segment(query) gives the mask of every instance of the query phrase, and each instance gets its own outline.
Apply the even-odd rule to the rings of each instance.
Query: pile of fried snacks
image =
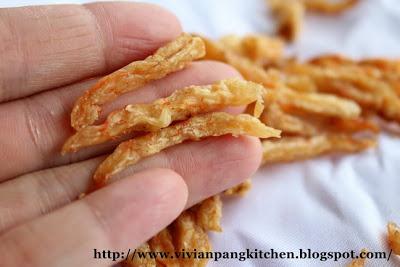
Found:
[[[104,143],[135,132],[135,138],[122,142],[98,167],[92,178],[96,189],[108,184],[112,176],[144,158],[155,154],[167,148],[189,140],[196,141],[206,137],[230,134],[234,136],[248,135],[260,138],[263,146],[263,164],[301,160],[329,153],[356,153],[375,146],[380,127],[376,119],[400,123],[400,62],[380,59],[355,60],[335,55],[327,55],[302,62],[284,55],[285,44],[280,39],[259,35],[241,37],[230,35],[216,41],[193,35],[183,34],[142,61],[134,62],[102,79],[77,100],[71,115],[71,125],[77,131],[64,144],[62,153],[71,153],[90,146]],[[244,78],[223,80],[211,85],[191,86],[176,91],[169,96],[147,104],[136,104],[111,112],[103,122],[97,123],[102,105],[126,93],[183,68],[196,59],[211,59],[227,63],[237,69]],[[138,249],[142,251],[180,251],[184,250],[211,251],[207,231],[222,231],[220,223],[222,203],[219,195],[210,198],[185,211],[171,224]],[[124,264],[128,266],[206,266],[207,259],[140,259],[132,256]],[[400,229],[394,224],[388,224],[388,239],[394,253],[400,254]],[[249,179],[243,183],[225,191],[224,196],[243,195],[252,187]],[[232,106],[247,106],[246,114],[232,115],[219,110]],[[319,1],[300,1],[307,6],[318,6]],[[364,261],[356,261],[352,266],[362,266]]]

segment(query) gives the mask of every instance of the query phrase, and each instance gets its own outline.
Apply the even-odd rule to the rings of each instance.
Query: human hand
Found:
[[[3,128],[0,132],[0,266],[110,266],[113,262],[93,259],[93,248],[122,251],[129,247],[138,246],[170,223],[183,209],[232,186],[251,176],[257,170],[261,157],[261,150],[258,139],[249,137],[234,138],[230,136],[206,139],[200,142],[185,143],[143,160],[127,170],[124,178],[80,200],[76,200],[89,186],[93,171],[114,145],[101,145],[70,155],[60,156],[60,150],[63,143],[72,132],[69,115],[75,100],[101,77],[135,60],[143,59],[162,45],[178,36],[182,30],[176,18],[166,11],[153,5],[134,3],[99,3],[86,5],[64,5],[0,9],[0,124]],[[194,63],[189,67],[126,95],[111,105],[105,107],[105,115],[109,110],[131,103],[144,103],[171,94],[174,90],[193,84],[208,84],[218,80],[239,75],[225,64],[204,61]]]

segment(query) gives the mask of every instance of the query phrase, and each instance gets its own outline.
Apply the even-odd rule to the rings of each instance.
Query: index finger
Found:
[[[0,85],[0,102],[14,99],[75,82],[87,78],[108,73],[125,65],[132,61],[142,59],[149,55],[165,43],[177,37],[182,30],[176,17],[167,11],[155,5],[138,3],[114,2],[112,3],[98,3],[83,5],[55,5],[0,9]]]

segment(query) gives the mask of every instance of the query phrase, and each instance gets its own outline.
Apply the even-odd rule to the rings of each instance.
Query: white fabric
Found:
[[[212,235],[214,251],[240,251],[247,248],[270,249],[285,251],[310,248],[317,251],[343,251],[352,249],[359,251],[364,247],[372,251],[388,251],[385,243],[386,223],[389,219],[400,222],[400,138],[384,132],[380,139],[378,148],[358,155],[323,157],[308,161],[264,167],[254,177],[254,187],[244,199],[232,199],[225,202],[223,221],[224,233]],[[364,0],[356,8],[338,17],[323,17],[309,14],[300,40],[291,48],[294,53],[304,58],[321,53],[336,52],[355,57],[383,56],[400,57],[400,6],[398,0]],[[268,16],[264,0],[174,1],[151,0],[168,8],[180,18],[185,31],[196,32],[212,37],[233,33],[242,34],[253,32],[271,32],[274,26],[272,18]],[[335,262],[322,262],[314,260],[249,260],[243,262],[222,260],[209,266],[344,266],[349,260]],[[53,3],[52,1],[30,0],[1,0],[0,6]],[[369,260],[367,266],[394,266],[400,262],[392,259],[389,264],[383,260]],[[76,2],[85,2],[65,0],[58,3]]]

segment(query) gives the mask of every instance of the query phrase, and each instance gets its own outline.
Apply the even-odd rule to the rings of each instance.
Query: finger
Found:
[[[129,176],[149,168],[165,168],[172,169],[183,177],[189,189],[189,196],[187,207],[208,197],[216,194],[239,183],[245,179],[252,176],[259,166],[261,159],[261,147],[258,138],[225,136],[221,137],[211,138],[198,142],[185,143],[168,149],[163,152],[144,159],[114,178]],[[5,230],[11,226],[47,213],[55,209],[65,205],[76,199],[82,192],[86,192],[89,187],[94,170],[105,157],[101,157],[65,166],[59,167],[38,172],[8,181],[0,186],[0,208],[2,221],[0,221],[0,232]]]
[[[114,2],[116,3],[99,3],[84,5],[61,5],[39,6],[4,9],[0,9],[0,53],[1,57],[0,66],[0,102],[25,96],[80,80],[87,77],[104,74],[123,66],[132,61],[146,57],[163,44],[177,37],[181,31],[180,25],[176,17],[169,12],[157,6],[148,4]]]
[[[72,133],[69,120],[72,106],[77,97],[85,91],[89,82],[85,82],[58,90],[49,91],[33,97],[0,105],[0,125],[4,126],[0,134],[0,166],[2,170],[0,174],[0,181],[5,180],[32,171],[77,161],[101,154],[109,150],[113,146],[107,145],[102,145],[87,149],[78,153],[60,156],[61,146]],[[137,103],[150,102],[158,98],[167,96],[177,89],[190,85],[209,84],[222,79],[239,75],[235,70],[222,63],[210,62],[197,62],[184,70],[170,75],[160,80],[151,83],[135,92],[128,94],[106,110],[105,115],[112,108],[121,107],[128,103]]]
[[[81,200],[41,218],[15,228],[0,236],[0,252],[3,266],[13,267],[28,266],[36,267],[43,266],[97,266],[110,266],[112,262],[106,259],[93,259],[94,249],[115,251],[127,253],[128,248],[137,247],[173,221],[183,209],[187,196],[186,186],[181,177],[172,171],[164,169],[156,169],[141,172],[94,193]]]

